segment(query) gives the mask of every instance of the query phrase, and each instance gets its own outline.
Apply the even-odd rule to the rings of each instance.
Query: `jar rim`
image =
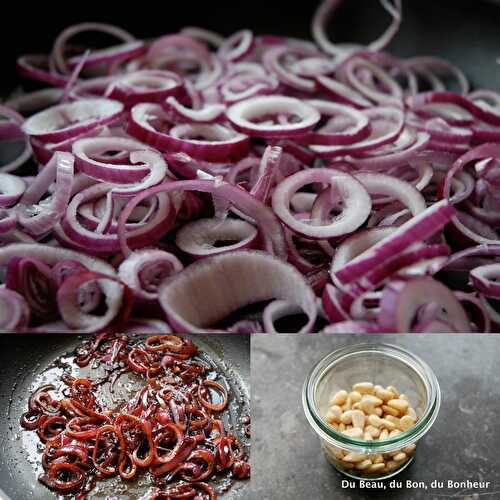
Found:
[[[438,381],[434,373],[427,363],[419,357],[407,350],[396,345],[381,343],[361,343],[339,348],[323,357],[310,371],[304,383],[302,394],[302,403],[307,420],[315,432],[325,441],[344,450],[366,453],[386,453],[398,450],[416,442],[428,431],[436,419],[438,414],[441,402],[441,393]],[[426,387],[427,395],[426,407],[423,414],[413,427],[393,437],[381,441],[377,440],[370,441],[361,439],[356,439],[337,431],[324,420],[319,413],[315,399],[316,388],[323,377],[338,361],[354,355],[362,354],[364,352],[377,352],[385,356],[394,358],[406,364],[422,381]]]

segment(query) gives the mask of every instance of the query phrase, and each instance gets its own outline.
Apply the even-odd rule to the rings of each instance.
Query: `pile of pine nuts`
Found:
[[[351,393],[343,390],[338,391],[330,401],[330,407],[324,419],[337,431],[355,439],[368,441],[392,438],[414,426],[417,420],[417,416],[406,395],[401,393],[393,386],[384,387],[368,382],[361,382],[353,385]],[[334,464],[362,475],[384,475],[394,471],[406,463],[415,451],[416,445],[412,444],[402,449],[393,452],[380,454],[374,453],[369,454],[344,451],[337,447],[324,443],[324,447],[328,457]]]

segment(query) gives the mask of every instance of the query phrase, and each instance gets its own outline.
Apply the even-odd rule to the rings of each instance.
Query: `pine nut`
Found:
[[[362,394],[373,394],[374,390],[374,386],[373,383],[367,382],[362,382],[353,385],[353,391],[356,391]]]
[[[348,396],[348,392],[344,390],[339,390],[333,397],[330,402],[331,405],[335,405],[342,406],[346,401]]]
[[[415,425],[415,420],[411,417],[407,415],[404,415],[400,420],[400,424],[399,426],[401,430],[406,431],[408,430]]]
[[[399,416],[399,411],[392,407],[385,405],[382,406],[382,411],[393,416]]]
[[[368,473],[372,473],[381,472],[385,467],[385,463],[381,462],[383,463],[375,463],[368,467],[367,471]]]
[[[350,398],[353,403],[358,403],[360,400],[361,402],[362,397],[361,393],[357,391],[352,391],[349,395]]]
[[[393,398],[394,394],[392,391],[385,389],[381,386],[380,389],[375,388],[375,396],[384,401],[384,402],[388,401]]]
[[[404,413],[407,409],[409,405],[408,401],[401,399],[393,399],[389,401],[388,401],[387,405],[399,411]]]
[[[402,451],[408,455],[410,455],[414,452],[416,448],[416,444],[410,444],[402,450]]]
[[[371,466],[372,464],[371,460],[368,459],[356,464],[355,468],[359,470],[364,470]]]
[[[390,421],[398,428],[400,425],[400,419],[396,417],[391,415],[388,415],[384,417],[385,419]]]
[[[382,424],[384,427],[390,431],[395,430],[396,428],[395,424],[389,420],[385,419],[382,419]]]
[[[386,468],[389,472],[390,471],[394,470],[399,467],[400,463],[399,465],[398,462],[391,460],[386,463]]]
[[[377,428],[381,427],[383,424],[383,420],[379,417],[378,416],[373,414],[368,416],[368,420],[369,424]]]
[[[380,429],[371,425],[370,425],[365,428],[365,431],[371,435],[373,439],[374,438],[378,438],[380,435]]]
[[[343,434],[353,438],[356,439],[361,439],[363,436],[363,432],[361,429],[357,428],[353,428],[351,429],[347,429],[343,431]]]
[[[352,469],[354,468],[354,464],[349,462],[344,462],[346,461],[341,460],[342,467],[345,469]]]
[[[350,410],[343,412],[340,418],[340,421],[344,424],[350,424],[352,421],[352,411]]]
[[[339,405],[334,405],[330,407],[329,412],[330,413],[335,416],[335,421],[340,422],[340,418],[342,414],[342,411]]]
[[[364,429],[365,423],[366,418],[364,413],[362,411],[358,410],[351,410],[351,417],[353,426],[358,428],[362,430]]]
[[[352,452],[347,454],[346,454],[343,459],[345,461],[354,463],[361,462],[367,459],[367,455],[365,454]]]

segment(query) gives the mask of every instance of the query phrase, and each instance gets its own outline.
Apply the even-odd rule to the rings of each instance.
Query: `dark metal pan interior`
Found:
[[[36,444],[38,440],[34,432],[23,430],[19,424],[20,415],[26,410],[28,398],[33,389],[54,378],[54,367],[47,372],[47,368],[59,357],[72,352],[82,340],[82,336],[58,335],[0,335],[0,499],[4,493],[6,499],[21,500],[31,498],[39,500],[57,497],[37,481],[38,470],[40,457],[36,454]],[[233,423],[237,422],[242,416],[249,415],[250,381],[249,335],[214,335],[210,336],[194,335],[190,336],[195,343],[217,366],[218,372],[223,374],[224,381],[230,388],[231,399],[227,418]],[[127,486],[117,480],[98,481],[98,487],[88,498],[104,498],[110,495],[121,500],[139,498],[146,490],[140,480]],[[248,481],[235,481],[231,490],[220,497],[230,499],[242,498],[249,485]],[[234,429],[242,443],[249,446],[249,441],[242,434],[241,429],[235,424]],[[116,386],[125,386],[134,382],[126,379],[121,381]]]

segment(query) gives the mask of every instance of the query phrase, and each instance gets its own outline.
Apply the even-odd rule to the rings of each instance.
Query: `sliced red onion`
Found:
[[[180,122],[194,123],[203,124],[214,123],[220,120],[224,115],[226,108],[223,104],[211,104],[202,109],[190,109],[181,104],[175,97],[172,96],[167,98],[164,107],[174,115],[176,120]]]
[[[473,285],[476,291],[486,297],[496,299],[500,299],[500,284],[497,282],[500,275],[500,264],[488,264],[490,265],[479,266],[471,270],[470,277]]]
[[[273,299],[283,300],[291,304],[296,304],[308,317],[307,323],[298,333],[306,333],[312,331],[316,317],[316,306],[314,294],[300,273],[293,267],[267,254],[250,251],[239,251],[220,255],[199,261],[168,281],[160,288],[159,299],[167,317],[174,330],[180,332],[208,332],[210,327],[240,308],[256,302]]]
[[[378,227],[361,231],[360,231],[344,240],[338,247],[333,258],[331,266],[332,273],[333,272],[339,271],[351,261],[371,248],[376,244],[387,238],[395,232],[396,228],[392,227]]]
[[[359,46],[342,44],[340,45],[331,43],[326,34],[326,25],[340,4],[342,0],[324,0],[320,5],[316,11],[312,21],[312,33],[314,39],[320,48],[325,52],[335,56],[339,56],[343,55],[347,52],[356,50]],[[389,0],[381,0],[381,4],[386,11],[391,15],[392,19],[391,24],[382,35],[368,46],[369,50],[375,51],[382,50],[387,46],[399,29],[402,18],[402,4],[401,0],[395,0],[394,4]]]
[[[360,296],[375,289],[375,288],[395,274],[397,274],[401,277],[411,277],[428,274],[426,273],[434,265],[437,260],[444,262],[450,253],[450,248],[446,245],[430,245],[420,248],[410,249],[401,254],[395,256],[376,267],[369,273],[364,276],[361,282],[356,285],[349,288],[349,294],[352,296]],[[418,247],[418,244],[413,245]]]
[[[32,315],[38,320],[47,321],[53,319],[57,316],[56,306],[54,301],[54,297],[57,287],[49,266],[39,259],[21,256],[16,256],[8,262],[5,284],[6,288],[13,290],[22,295],[29,307]]]
[[[20,125],[23,123],[24,119],[22,115],[19,112],[7,105],[0,104],[0,116],[7,118],[8,122],[0,121],[0,131],[3,131],[3,126],[7,125],[9,129],[11,125]],[[17,138],[18,136],[22,136],[22,133],[15,133],[12,138]],[[6,140],[11,137],[5,136]],[[14,129],[17,130],[17,127]]]
[[[222,219],[214,218],[212,219],[200,219],[187,224],[177,231],[175,240],[178,248],[187,254],[197,259],[237,250],[251,249],[256,247],[258,231],[254,226],[242,220],[232,219],[228,218]]]
[[[78,219],[78,210],[81,205],[89,201],[97,199],[107,194],[111,187],[105,184],[98,184],[82,191],[73,197],[61,222],[61,229],[66,237],[75,244],[76,248],[89,248],[96,252],[103,253],[114,253],[120,249],[120,233],[98,233],[83,226]],[[162,235],[171,230],[174,213],[171,201],[166,194],[158,193],[158,207],[156,211],[147,222],[140,223],[133,229],[129,231],[124,231],[130,245],[139,248],[151,244],[160,239]],[[122,219],[123,211],[119,218]],[[123,222],[127,221],[128,215]]]
[[[397,139],[401,133],[404,127],[404,114],[401,110],[390,107],[377,107],[363,111],[370,120],[371,131],[369,136],[365,139],[357,143],[350,145],[342,145],[332,146],[314,145],[310,146],[311,150],[320,156],[326,158],[349,154],[356,154],[365,152],[390,143]]]
[[[37,162],[43,165],[49,162],[56,151],[67,152],[71,153],[73,144],[77,141],[84,138],[108,135],[106,127],[96,127],[70,138],[64,140],[58,143],[47,143],[31,137],[30,142],[34,156]],[[115,158],[110,158],[109,161],[112,162]]]
[[[0,330],[5,333],[10,332],[14,332],[28,326],[30,319],[30,309],[23,296],[16,292],[5,288],[0,288]]]
[[[321,75],[316,78],[316,82],[319,89],[324,92],[330,97],[341,102],[352,106],[356,108],[366,108],[371,106],[371,102],[364,97],[358,92],[347,85],[344,84],[325,75]]]
[[[169,71],[155,70],[141,70],[115,79],[109,84],[105,92],[105,96],[111,99],[115,99],[123,103],[129,107],[141,102],[156,102],[160,103],[170,96],[181,96],[183,93],[183,80],[175,73]]]
[[[475,327],[472,331],[480,333],[490,333],[492,330],[492,319],[491,319],[487,309],[482,302],[487,300],[481,296],[478,297],[475,293],[467,293],[456,291],[454,293],[456,297],[462,304],[467,312]]]
[[[215,196],[226,200],[254,220],[260,229],[260,235],[264,241],[264,246],[268,252],[282,258],[286,257],[286,246],[282,228],[272,210],[261,203],[242,189],[224,182],[197,180],[181,181],[166,183],[160,186],[148,189],[133,198],[126,206],[120,216],[118,233],[123,254],[127,256],[130,252],[127,240],[128,238],[123,229],[126,221],[137,205],[143,200],[153,195],[161,193],[168,193],[181,190],[191,190],[210,193]]]
[[[292,72],[300,76],[312,78],[316,77],[319,75],[331,74],[336,70],[336,64],[329,58],[319,54],[303,58],[293,62],[290,66]]]
[[[122,185],[124,186],[114,191],[121,194],[128,193],[134,193],[157,184],[164,179],[168,170],[166,162],[160,154],[136,140],[124,138],[98,137],[87,139],[82,139],[75,142],[72,148],[78,170],[99,181]],[[106,153],[112,151],[128,152],[131,165],[123,164],[115,164],[94,160],[95,157],[101,157]]]
[[[473,135],[472,131],[464,127],[455,127],[449,124],[443,119],[443,118],[438,117],[427,120],[413,119],[411,118],[408,120],[410,124],[414,126],[419,130],[427,132],[431,136],[433,140],[442,142],[461,143],[466,144],[470,143]]]
[[[135,41],[133,36],[126,31],[118,27],[109,24],[101,23],[82,23],[68,27],[59,35],[54,44],[52,54],[55,66],[63,73],[69,73],[70,69],[65,59],[64,53],[65,47],[69,39],[81,33],[90,31],[104,33],[115,37],[124,42],[131,42]]]
[[[342,292],[330,284],[327,284],[324,289],[322,297],[322,301],[323,309],[327,317],[332,323],[336,323],[349,320],[350,316],[343,305],[344,301],[342,296]]]
[[[24,120],[22,116],[16,111],[8,106],[2,105],[0,103],[0,116],[8,119],[6,120],[0,120],[0,142],[15,141],[24,141],[24,148],[16,157],[5,164],[0,166],[0,173],[12,172],[25,163],[31,157],[31,149],[28,138],[24,133],[22,129],[22,125]]]
[[[158,131],[155,125],[155,121],[170,122],[160,106],[153,104],[138,104],[132,108],[127,130],[131,135],[144,142],[163,151],[172,152],[184,152],[195,158],[211,161],[225,161],[239,159],[247,154],[250,144],[247,136],[235,132],[225,126],[216,124],[208,125],[178,125],[171,128],[168,134]],[[204,137],[200,141],[199,137]]]
[[[381,67],[367,59],[355,56],[347,59],[337,71],[339,75],[340,80],[348,84],[365,97],[381,105],[392,105],[396,107],[402,106],[403,92],[398,83]],[[362,79],[360,75],[366,76],[366,74],[370,75],[370,80],[375,80],[381,83],[377,87],[369,85]]]
[[[349,145],[366,139],[370,133],[370,125],[368,117],[364,114],[357,110],[343,105],[321,100],[310,100],[306,102],[314,107],[320,112],[322,116],[329,116],[334,117],[328,121],[327,125],[318,130],[307,135],[307,142],[314,144],[336,145],[343,144]]]
[[[2,238],[5,233],[11,233],[16,228],[17,224],[17,217],[14,211],[4,210],[6,209],[0,209],[0,235]]]
[[[318,8],[312,27],[318,44],[287,37],[255,36],[247,29],[226,38],[196,27],[145,42],[112,25],[85,22],[62,31],[50,55],[29,55],[18,60],[20,74],[58,86],[11,100],[12,108],[0,105],[0,141],[9,153],[12,140],[18,155],[0,170],[0,266],[7,267],[6,279],[26,299],[31,317],[5,320],[21,331],[152,331],[171,330],[167,323],[150,323],[160,310],[159,290],[169,290],[167,316],[179,330],[214,328],[234,332],[276,332],[286,320],[297,322],[295,330],[312,331],[331,320],[324,332],[378,332],[389,329],[422,332],[500,330],[500,314],[495,309],[500,290],[496,284],[500,238],[500,93],[484,89],[469,92],[467,77],[451,63],[435,57],[398,58],[383,51],[401,23],[401,1],[380,0],[393,19],[385,33],[368,46],[330,43],[324,27],[341,0],[327,0]],[[94,50],[69,40],[89,30],[119,39],[115,46]],[[32,153],[40,175],[2,175],[26,164]],[[433,297],[413,298],[426,282],[437,296],[442,286],[446,312]],[[235,312],[263,296],[266,303]],[[25,121],[15,109],[27,114],[40,111]],[[110,264],[94,259],[91,255],[105,256]],[[432,274],[448,285],[434,284]],[[451,250],[476,246],[450,255]],[[305,327],[297,317],[307,316]]]
[[[12,175],[4,173],[0,173],[0,207],[5,208],[14,205],[20,198],[26,189],[26,185],[23,179],[19,177]]]
[[[274,181],[275,182],[282,158],[282,148],[277,146],[268,146],[262,156],[256,180],[251,190],[251,194],[260,201],[267,204]]]
[[[435,81],[439,84],[435,88],[435,90],[445,90],[445,86],[435,75],[431,70],[434,68],[439,70],[443,70],[447,73],[451,73],[457,81],[463,94],[468,94],[470,85],[466,77],[461,70],[446,60],[440,58],[428,56],[423,57],[419,56],[408,59],[404,62],[404,65],[412,70],[416,70],[418,72],[422,72]]]
[[[402,166],[416,160],[419,153],[425,149],[429,144],[429,135],[423,132],[419,132],[414,134],[409,133],[412,137],[409,142],[405,143],[401,150],[399,141],[403,139],[406,130],[405,128],[399,138],[391,145],[385,145],[349,159],[355,164],[358,169],[373,170],[382,170]]]
[[[146,50],[145,43],[142,41],[132,41],[103,49],[93,50],[85,60],[83,66],[85,68],[95,67],[104,64],[115,63],[142,56]],[[68,68],[72,69],[82,62],[82,56],[77,56],[69,58],[68,62]]]
[[[249,30],[241,30],[225,40],[219,48],[218,50],[218,54],[222,59],[233,62],[236,62],[244,58],[253,50],[254,44],[254,38],[253,33]]]
[[[55,86],[64,87],[68,81],[68,77],[48,70],[47,68],[49,63],[48,57],[43,54],[29,54],[19,57],[17,60],[17,70],[20,75],[24,77],[40,81]]]
[[[219,91],[224,102],[228,105],[256,96],[273,94],[278,90],[279,82],[275,76],[266,74],[243,73],[229,77],[220,84]]]
[[[112,123],[119,119],[123,110],[123,105],[117,101],[106,99],[85,99],[74,102],[55,106],[34,115],[25,121],[23,125],[23,129],[26,134],[36,137],[45,142],[59,142],[83,133],[96,127]]]
[[[427,304],[436,304],[445,312],[444,320],[450,323],[456,332],[465,333],[470,331],[470,323],[464,310],[460,303],[446,286],[430,277],[420,277],[407,281],[395,281],[388,284],[384,289],[379,317],[379,324],[384,331],[391,332],[411,332],[417,312],[423,306]]]
[[[403,180],[400,180],[392,176],[380,173],[364,172],[357,172],[353,174],[356,179],[361,182],[370,195],[387,195],[392,201],[397,200],[410,210],[411,214],[415,216],[426,209],[425,199],[417,189],[409,183]]]
[[[332,269],[332,277],[334,281],[344,285],[351,283],[361,278],[375,267],[383,263],[396,254],[401,252],[416,240],[422,241],[431,236],[451,220],[455,213],[453,206],[446,200],[442,200],[428,208],[411,219],[393,232],[391,235],[375,244],[353,259],[341,269],[337,270]]]
[[[262,317],[265,333],[281,333],[275,329],[275,322],[283,318],[288,316],[302,313],[302,308],[298,305],[289,303],[283,300],[275,300],[264,308]]]
[[[74,157],[71,153],[56,152],[48,163],[23,194],[16,210],[19,222],[28,233],[37,237],[45,234],[56,225],[64,214],[70,198],[74,176]],[[55,192],[48,198],[42,198],[55,180]]]
[[[0,267],[6,266],[11,259],[18,256],[29,257],[41,260],[51,267],[61,261],[77,261],[88,269],[95,272],[112,276],[116,275],[116,272],[112,266],[103,260],[75,251],[63,248],[59,248],[43,244],[15,243],[4,247],[0,247]]]
[[[85,271],[72,274],[62,283],[57,292],[57,301],[60,315],[68,327],[72,330],[80,332],[95,332],[105,328],[120,315],[125,319],[130,311],[127,305],[127,300],[123,298],[123,294],[127,291],[125,285],[112,276],[105,275],[98,273]],[[95,289],[87,285],[97,285],[105,301],[106,310],[104,314],[97,312],[92,314],[93,310],[99,307],[100,301],[96,303],[94,297]]]
[[[416,111],[425,106],[432,103],[439,104],[450,104],[465,110],[476,117],[484,121],[493,125],[500,125],[500,111],[495,112],[495,108],[483,106],[479,106],[471,100],[466,97],[456,93],[450,92],[427,92],[412,96],[409,100],[410,106]]]
[[[174,254],[160,250],[150,250],[149,249],[134,252],[120,264],[118,274],[122,282],[126,284],[137,298],[150,301],[158,299],[158,287],[165,279],[173,275],[182,271],[184,267]]]
[[[315,89],[315,83],[313,79],[300,76],[293,71],[292,68],[288,67],[285,61],[292,58],[296,61],[299,57],[309,57],[319,53],[313,48],[295,45],[280,46],[272,47],[265,51],[262,57],[262,61],[267,70],[276,76],[282,84],[296,90],[309,93],[313,93]]]
[[[370,197],[362,184],[350,175],[343,172],[325,168],[317,168],[299,172],[287,178],[278,185],[273,195],[272,203],[275,213],[289,228],[302,235],[312,238],[324,239],[344,235],[352,232],[361,226],[368,217],[371,209],[371,202]],[[290,212],[290,202],[292,197],[301,187],[313,183],[323,183],[329,185],[329,193],[341,206],[342,213],[329,224],[325,224],[324,219],[320,218],[313,219],[310,224],[299,220]]]
[[[273,95],[275,96],[263,96],[255,97],[241,101],[231,106],[226,113],[228,119],[236,129],[251,136],[271,138],[280,138],[293,137],[310,131],[320,119],[320,114],[315,108],[297,99],[285,96]],[[288,119],[287,123],[258,123],[267,117],[279,114],[284,114],[288,117],[293,117],[294,121]]]

